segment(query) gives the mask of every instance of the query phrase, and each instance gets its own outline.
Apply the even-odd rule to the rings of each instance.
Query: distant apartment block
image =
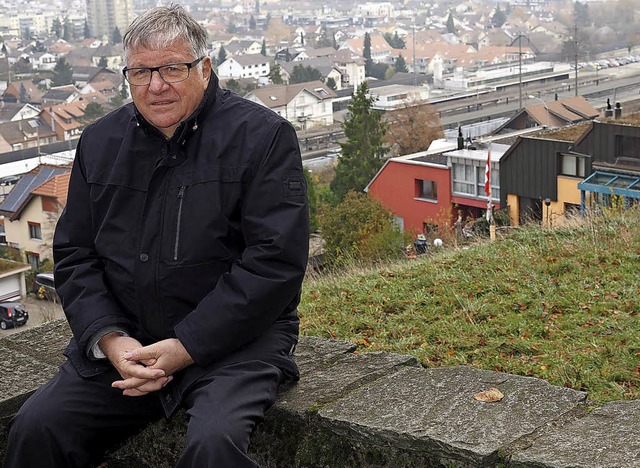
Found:
[[[110,39],[116,26],[123,35],[130,22],[133,20],[134,9],[133,11],[133,0],[87,0],[87,21],[90,33],[93,37],[101,37],[105,36]]]

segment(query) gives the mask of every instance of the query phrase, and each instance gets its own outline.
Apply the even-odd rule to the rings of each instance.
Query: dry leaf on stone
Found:
[[[474,397],[476,400],[484,402],[496,402],[501,400],[504,398],[504,394],[496,388],[492,387],[487,390],[482,392],[480,392],[475,394]]]

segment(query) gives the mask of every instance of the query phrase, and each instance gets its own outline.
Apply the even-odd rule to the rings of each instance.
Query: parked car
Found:
[[[0,329],[4,330],[15,327],[24,325],[27,323],[29,316],[27,311],[22,304],[15,302],[6,302],[4,303],[0,303]]]
[[[55,288],[54,281],[54,275],[51,273],[40,273],[36,275],[33,292],[38,299],[44,299],[52,301],[57,300],[58,298]]]

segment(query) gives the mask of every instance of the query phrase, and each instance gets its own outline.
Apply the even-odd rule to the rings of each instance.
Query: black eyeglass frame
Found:
[[[135,67],[131,68],[125,67],[122,71],[124,77],[127,82],[132,86],[146,86],[150,85],[152,80],[153,72],[157,72],[161,78],[167,83],[175,83],[184,81],[188,79],[190,75],[190,70],[194,67],[206,57],[204,56],[201,57],[191,62],[183,62],[167,64],[161,66],[153,67]],[[176,81],[167,81],[163,76],[160,70],[163,68],[168,67],[174,66],[176,65],[183,65],[187,66],[187,76],[183,79]],[[130,82],[127,76],[128,71],[129,72],[133,70],[149,70],[149,82],[145,84],[134,84]]]

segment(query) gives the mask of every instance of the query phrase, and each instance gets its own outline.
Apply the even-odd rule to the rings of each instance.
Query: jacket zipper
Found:
[[[177,197],[178,201],[178,205],[176,227],[176,232],[174,248],[174,255],[173,260],[176,261],[178,260],[178,254],[180,238],[181,221],[183,204],[185,190],[187,189],[184,185],[180,187]]]

